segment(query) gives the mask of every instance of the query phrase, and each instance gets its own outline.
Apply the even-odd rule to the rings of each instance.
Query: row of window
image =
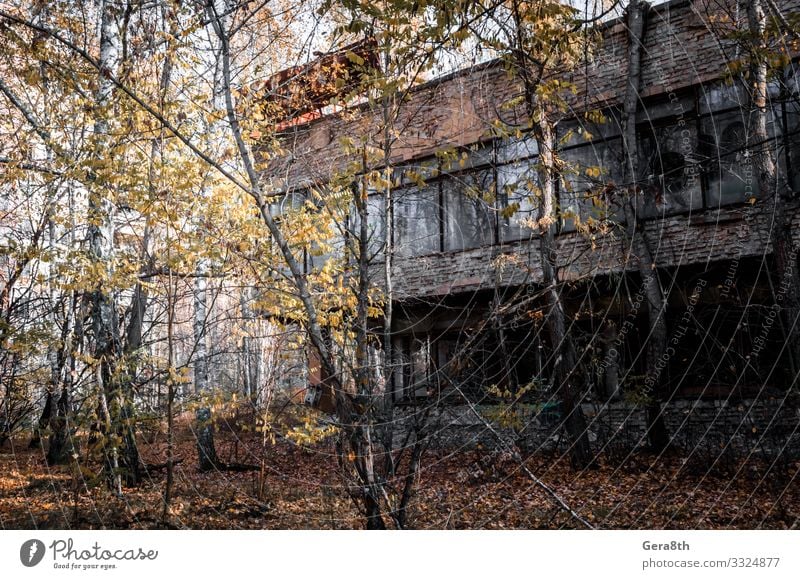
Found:
[[[641,125],[637,132],[637,184],[642,192],[635,212],[643,218],[680,214],[747,202],[759,195],[753,165],[753,141],[748,142],[746,113],[737,110],[701,117],[680,116]],[[394,245],[402,255],[413,256],[442,251],[457,251],[497,243],[505,243],[527,238],[531,235],[531,224],[539,212],[535,191],[538,180],[533,157],[442,176],[423,187],[411,186],[394,191]],[[559,153],[564,165],[558,193],[559,227],[562,232],[574,231],[578,221],[608,217],[622,222],[621,197],[612,194],[624,190],[622,138],[616,135],[565,148]],[[800,141],[795,133],[800,125],[799,114],[781,115],[782,110],[772,110],[769,145],[775,156],[779,171],[795,190],[800,184]],[[784,130],[782,120],[794,123]]]
[[[412,171],[429,177],[420,185],[417,180],[397,178],[402,184],[393,190],[393,244],[398,255],[409,257],[517,241],[529,237],[538,212],[537,199],[536,144],[531,137],[493,141],[463,152],[455,163],[432,159],[398,170],[399,175]],[[653,105],[643,111],[637,127],[637,183],[642,192],[636,211],[643,218],[680,214],[750,201],[759,194],[750,153],[756,145],[745,130],[750,122],[746,107],[697,113],[692,93],[672,101]],[[624,158],[618,112],[608,111],[603,122],[584,123],[572,122],[559,127],[563,168],[558,191],[559,228],[563,233],[574,230],[578,222],[605,217],[622,220],[622,211],[613,192],[626,190],[623,174]],[[769,142],[782,176],[794,190],[800,188],[800,104],[787,98],[770,108]],[[376,195],[369,198],[371,248],[379,256],[385,235],[382,197]],[[737,88],[717,87],[719,102],[736,101]],[[325,257],[310,258],[311,265]]]

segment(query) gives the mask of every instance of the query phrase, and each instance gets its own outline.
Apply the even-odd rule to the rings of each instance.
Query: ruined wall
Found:
[[[524,120],[521,107],[506,111],[502,105],[521,94],[520,84],[496,62],[490,62],[440,78],[415,89],[402,109],[395,127],[399,136],[393,148],[391,160],[392,164],[402,164],[427,157],[446,147],[466,146],[490,138],[492,122],[499,118],[513,124],[522,124]],[[642,56],[642,99],[679,92],[683,89],[722,78],[732,72],[732,64],[742,57],[734,42],[726,37],[735,27],[726,20],[735,10],[735,0],[674,0],[652,8],[648,17]],[[362,106],[354,109],[345,110],[293,128],[286,133],[283,145],[293,154],[273,161],[267,172],[276,188],[289,188],[326,180],[333,172],[344,168],[349,159],[343,154],[339,138],[344,137],[367,137],[380,125],[381,111]],[[615,20],[602,26],[599,47],[593,49],[586,64],[566,77],[576,87],[576,94],[570,97],[570,108],[576,112],[610,107],[621,104],[625,86],[627,35],[624,22]],[[800,0],[776,0],[783,13],[800,11]]]
[[[540,276],[538,241],[531,237],[530,219],[536,217],[536,203],[526,182],[534,181],[535,145],[530,138],[489,140],[489,126],[499,113],[509,123],[522,123],[520,110],[503,110],[501,105],[519,94],[519,85],[496,63],[488,63],[417,88],[400,112],[392,162],[398,166],[398,186],[394,192],[394,289],[396,298],[429,297],[537,282]],[[645,190],[636,212],[648,221],[644,231],[656,246],[654,259],[662,268],[769,254],[770,207],[756,202],[744,137],[746,96],[742,88],[723,79],[740,56],[734,43],[725,36],[730,32],[723,1],[672,1],[649,11],[642,61],[642,107],[637,128],[640,174],[636,178]],[[622,179],[621,115],[618,106],[624,92],[627,38],[624,22],[612,22],[602,28],[602,42],[586,65],[570,76],[578,90],[571,100],[574,112],[602,109],[606,122],[571,121],[560,123],[561,157],[568,165],[559,194],[560,230],[557,255],[565,280],[638,269],[621,232],[622,217],[613,200],[602,199],[611,224],[603,232],[576,231],[600,217],[594,192],[616,188]],[[367,138],[380,123],[379,112],[362,107],[291,128],[284,143],[293,155],[275,160],[269,173],[274,187],[301,192],[307,184],[323,182],[348,163],[340,137]],[[782,175],[798,189],[800,178],[793,158],[800,159],[800,110],[797,95],[783,95],[773,86],[771,133]],[[466,147],[463,167],[449,168],[430,155],[448,147]],[[412,168],[427,176],[424,187],[402,180],[402,170]],[[383,224],[375,223],[373,247],[380,247]],[[778,2],[784,11],[800,9],[800,0]],[[514,215],[504,215],[513,203],[520,205]],[[787,83],[798,89],[796,76]]]
[[[395,167],[393,292],[400,305],[395,311],[395,384],[400,398],[417,404],[398,411],[398,440],[421,405],[434,404],[428,433],[434,446],[449,448],[497,447],[497,440],[462,402],[437,405],[432,396],[457,349],[447,331],[461,335],[467,317],[481,314],[457,305],[482,290],[535,285],[541,280],[540,248],[530,223],[538,213],[534,191],[537,147],[530,137],[492,139],[490,129],[494,120],[525,125],[521,109],[501,106],[521,94],[520,85],[497,63],[487,63],[415,88],[399,114],[391,160]],[[635,207],[659,268],[678,272],[717,262],[761,261],[771,250],[772,206],[758,196],[745,131],[748,121],[746,91],[732,79],[742,50],[729,38],[734,0],[674,0],[649,11],[642,53],[641,104],[636,127],[639,174],[635,177],[643,192]],[[560,184],[557,262],[564,282],[639,270],[624,233],[624,219],[613,191],[624,189],[621,101],[625,92],[627,32],[624,22],[614,21],[601,28],[602,41],[585,64],[567,77],[577,89],[569,101],[575,118],[559,123],[560,158],[567,164]],[[669,363],[685,371],[663,413],[673,444],[705,465],[733,456],[800,457],[797,405],[766,395],[785,391],[780,388],[736,391],[706,379],[677,359]],[[380,138],[381,113],[364,106],[287,129],[283,145],[293,154],[273,160],[268,175],[274,188],[300,195],[308,185],[323,183],[353,160],[345,154],[340,138]],[[800,190],[800,76],[796,64],[786,68],[784,86],[771,85],[769,134],[779,173],[794,191]],[[584,404],[593,446],[608,456],[622,456],[646,444],[645,409],[617,397],[609,404]],[[558,414],[529,405],[521,415],[523,432],[497,427],[508,441],[530,450],[566,451]],[[796,243],[800,243],[800,201],[788,203]],[[458,150],[460,163],[449,166],[434,155],[446,149]],[[784,13],[800,11],[800,0],[779,0],[777,4]],[[386,225],[376,221],[371,246],[378,251]],[[540,336],[526,336],[525,358],[542,345]],[[487,371],[474,373],[482,387],[500,382]],[[437,319],[434,304],[446,304],[456,318]],[[603,111],[604,122],[583,120],[585,111]],[[537,378],[547,373],[540,366],[516,370]],[[635,363],[626,359],[628,387],[635,382]],[[407,169],[421,174],[423,185],[403,174]],[[369,199],[379,215],[382,199]],[[496,358],[508,357],[507,351],[490,352]],[[589,384],[589,391],[601,390],[601,384]],[[374,281],[380,283],[380,263]],[[307,259],[313,268],[320,259]]]
[[[782,399],[763,399],[688,401],[681,400],[661,405],[673,447],[684,451],[702,463],[702,471],[707,472],[714,462],[751,457],[768,460],[790,461],[800,457],[800,410]],[[569,445],[561,429],[559,411],[533,406],[522,407],[517,430],[491,423],[504,442],[500,443],[497,436],[489,431],[475,412],[490,418],[498,413],[496,407],[477,405],[474,410],[462,405],[441,407],[435,410],[425,433],[433,449],[468,450],[477,448],[503,450],[503,445],[533,453],[543,452],[564,453]],[[625,402],[583,404],[583,409],[588,421],[589,436],[594,448],[609,458],[625,458],[630,452],[647,447],[647,422],[644,408]],[[396,440],[404,440],[404,434],[411,423],[407,415],[419,409],[398,412]]]
[[[411,260],[398,260],[395,266],[394,288],[397,299],[431,297],[492,288],[497,285],[512,286],[535,282],[542,278],[538,239],[530,239],[511,245],[495,246],[421,256]],[[762,256],[770,253],[769,236],[773,218],[768,208],[754,208],[749,206],[651,220],[645,224],[645,232],[659,243],[653,259],[662,267],[702,264],[710,261]],[[557,239],[558,262],[564,267],[562,276],[568,280],[624,271],[636,271],[637,264],[621,232],[614,232],[591,239],[577,233],[561,234]],[[800,244],[800,216],[797,212],[798,204],[792,204],[794,240]]]

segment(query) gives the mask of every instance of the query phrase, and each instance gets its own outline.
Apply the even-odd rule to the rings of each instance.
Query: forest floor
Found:
[[[184,460],[175,467],[175,483],[168,525],[162,523],[164,469],[152,471],[138,487],[126,489],[121,499],[111,494],[99,480],[92,481],[90,469],[47,468],[41,449],[27,449],[27,441],[18,440],[0,450],[0,529],[184,528],[189,529],[339,529],[364,528],[356,503],[345,492],[332,443],[301,450],[284,442],[267,446],[265,487],[258,500],[259,472],[199,472],[193,439],[187,431],[176,443],[176,455]],[[638,454],[613,464],[600,459],[598,467],[580,472],[571,469],[566,459],[544,455],[530,457],[525,464],[595,527],[619,529],[672,528],[707,529],[741,528],[800,529],[799,462],[767,463],[753,458],[709,468],[709,463],[676,456]],[[455,529],[509,528],[530,529],[576,527],[507,456],[472,450],[453,454],[430,451],[424,455],[420,475],[409,509],[409,526],[414,528]],[[225,436],[217,435],[217,449],[222,462],[254,462],[250,453],[260,450],[260,437]],[[141,454],[148,464],[165,463],[166,442],[157,441],[141,445]]]

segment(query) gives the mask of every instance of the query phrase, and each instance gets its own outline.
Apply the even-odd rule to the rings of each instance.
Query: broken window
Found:
[[[709,208],[745,201],[755,193],[755,187],[752,160],[747,150],[747,138],[743,115],[740,111],[732,113],[705,117],[702,122],[702,153],[705,161],[704,168],[708,186],[707,191],[707,204]]]
[[[638,133],[638,179],[643,195],[643,204],[637,209],[641,217],[650,217],[680,213],[702,208],[702,191],[699,158],[699,140],[694,120],[683,119],[673,124],[657,127],[649,126]]]
[[[481,170],[449,176],[442,183],[445,219],[444,238],[444,249],[448,251],[474,248],[493,243],[495,238],[494,199],[494,189],[493,174],[491,170]]]
[[[708,184],[706,205],[711,208],[734,203],[740,203],[755,197],[758,191],[757,177],[754,166],[753,151],[760,144],[753,141],[747,128],[749,117],[746,108],[739,111],[733,111],[705,117],[702,122],[702,140],[705,172]],[[768,112],[767,130],[770,137],[769,147],[780,171],[784,171],[784,164],[778,154],[781,132],[780,108]]]
[[[394,345],[397,360],[393,386],[396,398],[400,400],[411,400],[422,397],[428,396],[431,371],[431,342],[429,336],[418,337],[412,336],[402,336],[396,340]]]
[[[404,257],[423,255],[440,251],[440,209],[438,184],[429,184],[421,188],[415,186],[394,191],[394,243],[397,254]]]
[[[502,242],[506,242],[530,238],[534,221],[537,217],[538,207],[535,190],[538,185],[538,177],[535,166],[535,159],[497,166],[497,188],[498,206],[500,210],[500,238]]]
[[[495,331],[483,331],[478,333],[466,332],[459,335],[448,334],[437,338],[436,342],[438,358],[436,375],[439,380],[435,383],[445,391],[449,385],[455,387],[454,395],[458,396],[465,395],[478,400],[487,395],[489,389],[494,386],[503,390],[516,388],[519,383],[520,376],[518,370],[522,368],[519,361],[525,358],[528,341],[523,344],[512,339],[508,333],[499,334]],[[522,378],[528,378],[526,373]]]
[[[424,339],[413,339],[411,342],[411,352],[410,377],[408,395],[415,397],[425,396],[428,394],[429,376],[431,364],[430,339],[427,335]]]
[[[384,255],[383,250],[385,242],[386,229],[385,224],[384,199],[381,193],[370,190],[367,201],[367,243],[369,259],[378,261],[382,260]],[[353,205],[350,221],[349,233],[356,241],[361,234],[359,213]]]
[[[585,223],[591,219],[597,220],[616,216],[620,221],[622,212],[612,201],[613,197],[610,192],[615,190],[622,181],[622,166],[620,162],[621,139],[612,139],[607,142],[599,141],[568,149],[559,153],[564,165],[562,172],[562,185],[559,192],[559,207],[562,231],[575,231],[577,221]]]
[[[494,330],[470,330],[463,328],[457,331],[450,329],[443,333],[429,333],[396,337],[394,344],[397,359],[394,386],[398,399],[410,399],[438,394],[445,398],[460,401],[466,396],[475,401],[484,400],[492,386],[505,390],[515,391],[520,387],[536,384],[543,384],[544,367],[543,350],[539,332],[530,327],[518,328]]]
[[[787,102],[785,106],[787,111],[786,142],[787,147],[786,162],[788,178],[794,192],[800,190],[800,106],[796,100],[798,98],[796,94],[793,101]],[[800,88],[798,88],[798,94],[800,94]],[[800,83],[800,80],[794,82]]]
[[[704,115],[712,112],[732,109],[745,110],[749,101],[747,88],[740,82],[735,82],[732,84],[725,82],[719,82],[698,86],[698,100],[699,112]]]

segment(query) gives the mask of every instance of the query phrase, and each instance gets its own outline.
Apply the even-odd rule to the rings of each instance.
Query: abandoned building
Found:
[[[771,315],[778,287],[772,255],[773,203],[760,199],[752,168],[748,94],[733,65],[744,56],[723,15],[736,12],[735,1],[673,0],[647,9],[642,41],[636,136],[639,195],[635,210],[664,291],[670,353],[657,368],[664,386],[660,402],[673,442],[690,447],[726,448],[733,442],[746,452],[798,450],[797,372],[784,345],[786,328]],[[385,379],[399,404],[416,405],[442,401],[440,433],[451,432],[458,445],[480,442],[482,427],[459,409],[465,399],[481,405],[502,399],[502,391],[524,391],[523,434],[538,448],[551,436],[559,414],[547,375],[554,361],[537,292],[542,280],[535,189],[536,141],[527,133],[502,137],[492,130],[498,119],[510,127],[526,125],[521,108],[505,106],[520,93],[520,85],[497,60],[438,78],[413,89],[394,122],[392,216],[393,375]],[[585,388],[582,400],[594,444],[639,445],[646,427],[641,401],[648,327],[639,270],[624,228],[625,215],[606,194],[624,183],[623,100],[626,89],[630,33],[624,17],[601,25],[602,39],[587,60],[567,75],[577,90],[569,97],[570,111],[557,126],[563,168],[559,184],[556,247],[561,290]],[[281,142],[289,154],[272,161],[271,178],[295,204],[351,161],[341,144],[342,136],[374,135],[381,121],[381,112],[365,105],[282,125]],[[791,192],[800,188],[800,68],[793,60],[769,83],[770,143],[780,176]],[[371,226],[376,249],[384,246],[387,227],[382,220],[380,191],[369,202],[376,210]],[[798,199],[787,195],[794,242],[800,241]],[[374,284],[382,285],[383,257],[376,251]],[[800,1],[778,1],[783,12],[797,12]],[[308,254],[305,267],[316,268],[323,257]]]

